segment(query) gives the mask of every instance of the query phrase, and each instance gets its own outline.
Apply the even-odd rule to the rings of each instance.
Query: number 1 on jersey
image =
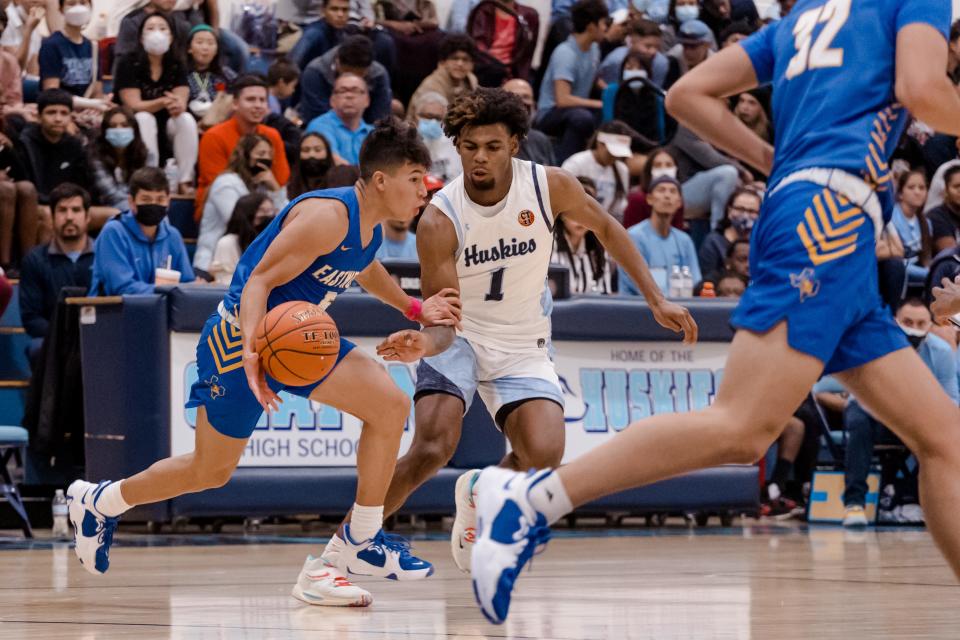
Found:
[[[502,287],[505,268],[501,268],[492,273],[492,274],[490,291],[485,295],[485,301],[502,301],[503,299]]]
[[[804,12],[797,20],[793,31],[797,53],[790,61],[785,73],[786,79],[792,79],[808,70],[843,66],[844,52],[842,48],[831,48],[830,46],[849,17],[852,0],[831,0],[821,7]],[[826,23],[816,40],[812,38],[816,25]]]

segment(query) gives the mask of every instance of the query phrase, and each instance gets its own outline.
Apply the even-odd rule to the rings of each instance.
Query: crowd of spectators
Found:
[[[733,45],[793,7],[791,0],[780,0],[761,16],[753,0],[553,0],[549,15],[514,0],[455,0],[444,23],[434,0],[266,0],[266,19],[241,2],[228,18],[214,1],[143,0],[119,3],[112,20],[116,37],[105,37],[111,18],[93,15],[91,0],[0,0],[0,266],[8,277],[19,277],[24,323],[32,337],[42,342],[59,287],[80,285],[96,295],[147,292],[177,273],[180,280],[228,284],[240,254],[286,203],[310,190],[353,184],[360,146],[377,121],[392,114],[414,122],[431,152],[433,191],[461,174],[460,158],[440,125],[450,103],[477,86],[499,86],[522,97],[533,129],[520,146],[519,157],[570,171],[630,235],[663,291],[672,295],[671,276],[678,269],[692,278],[696,295],[738,298],[749,287],[751,231],[762,215],[766,176],[719,151],[665,113],[663,96],[678,79],[722,48]],[[943,277],[960,273],[960,144],[914,121],[895,156],[897,207],[877,247],[884,298],[895,309]],[[569,268],[572,294],[639,296],[636,285],[605,253],[596,237],[578,224],[557,221],[553,261]],[[728,107],[757,135],[774,142],[769,86],[732,96]],[[416,259],[415,231],[400,223],[385,226],[381,259]],[[199,234],[186,242],[167,216],[171,198],[191,202]],[[949,74],[960,82],[960,25],[953,25]],[[959,341],[952,328],[935,328],[955,353]],[[548,36],[540,43],[541,21]]]

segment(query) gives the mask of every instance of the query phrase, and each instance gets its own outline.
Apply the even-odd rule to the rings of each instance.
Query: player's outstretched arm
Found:
[[[555,203],[554,216],[562,216],[580,223],[593,232],[609,254],[621,265],[636,283],[659,324],[675,332],[683,332],[686,345],[696,343],[699,328],[687,309],[666,300],[650,273],[647,264],[622,225],[606,212],[595,199],[587,195],[579,181],[568,172],[558,168],[547,168],[550,202]]]
[[[366,291],[388,305],[410,317],[412,298],[403,291],[379,260],[375,260],[357,276],[357,280]],[[416,319],[426,326],[451,326],[459,328],[461,313],[461,306],[458,293],[455,289],[445,289],[425,300]]]
[[[772,169],[773,157],[773,148],[750,129],[729,109],[726,98],[757,86],[757,77],[752,63],[745,50],[739,46],[731,46],[710,57],[678,80],[667,94],[666,107],[672,116],[707,142],[769,175]]]
[[[912,115],[939,132],[954,136],[960,136],[960,98],[955,87],[943,71],[947,67],[948,45],[942,34],[927,23],[914,23],[904,27],[898,32],[896,50],[896,97]]]
[[[275,288],[288,282],[307,269],[316,257],[335,251],[346,236],[349,222],[344,205],[333,201],[313,199],[302,202],[288,213],[283,228],[267,249],[263,257],[248,279],[241,296],[239,320],[243,343],[244,367],[250,387],[261,406],[268,411],[275,410],[279,404],[279,398],[267,385],[255,347],[256,330],[265,315],[269,294]]]

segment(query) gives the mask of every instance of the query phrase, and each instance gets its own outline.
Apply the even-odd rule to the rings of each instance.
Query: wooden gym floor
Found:
[[[655,640],[694,639],[960,638],[960,590],[925,531],[896,529],[851,533],[839,528],[748,524],[745,528],[681,528],[559,531],[545,554],[533,558],[533,570],[521,576],[508,623],[500,627],[487,624],[476,609],[468,579],[455,570],[442,532],[421,535],[414,548],[437,565],[437,574],[422,583],[362,582],[375,596],[368,610],[310,607],[291,598],[289,592],[306,554],[320,549],[320,540],[274,536],[140,536],[120,530],[109,574],[99,578],[84,573],[68,545],[23,544],[12,536],[0,541],[0,640],[61,639],[309,639],[548,638],[561,639],[638,638]]]

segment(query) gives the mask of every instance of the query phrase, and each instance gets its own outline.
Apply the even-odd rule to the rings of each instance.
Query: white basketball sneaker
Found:
[[[373,600],[371,594],[365,590],[351,583],[338,568],[328,563],[322,558],[315,558],[308,556],[295,584],[291,596],[308,604],[320,606],[363,607],[369,606]]]
[[[98,484],[77,480],[68,487],[66,494],[69,518],[74,531],[75,553],[85,569],[95,575],[101,575],[109,569],[109,551],[112,544],[113,535],[119,521],[118,517],[107,517],[96,511],[95,504],[97,498],[110,481],[103,481]]]
[[[416,557],[411,554],[409,542],[397,535],[387,534],[381,529],[373,538],[357,542],[350,537],[349,524],[344,524],[341,535],[343,544],[337,565],[340,569],[355,575],[379,577],[402,581],[423,579],[433,574],[434,569],[432,564]]]
[[[476,511],[474,486],[481,470],[471,470],[462,474],[457,480],[455,490],[456,514],[451,533],[451,549],[454,561],[460,571],[470,573],[472,551],[476,538]]]
[[[502,624],[508,615],[513,585],[523,568],[540,546],[546,544],[550,536],[546,518],[531,505],[528,496],[529,489],[554,472],[546,470],[524,474],[497,467],[489,467],[483,470],[475,486],[477,493],[477,540],[473,547],[471,563],[474,593],[485,617],[493,624]]]

